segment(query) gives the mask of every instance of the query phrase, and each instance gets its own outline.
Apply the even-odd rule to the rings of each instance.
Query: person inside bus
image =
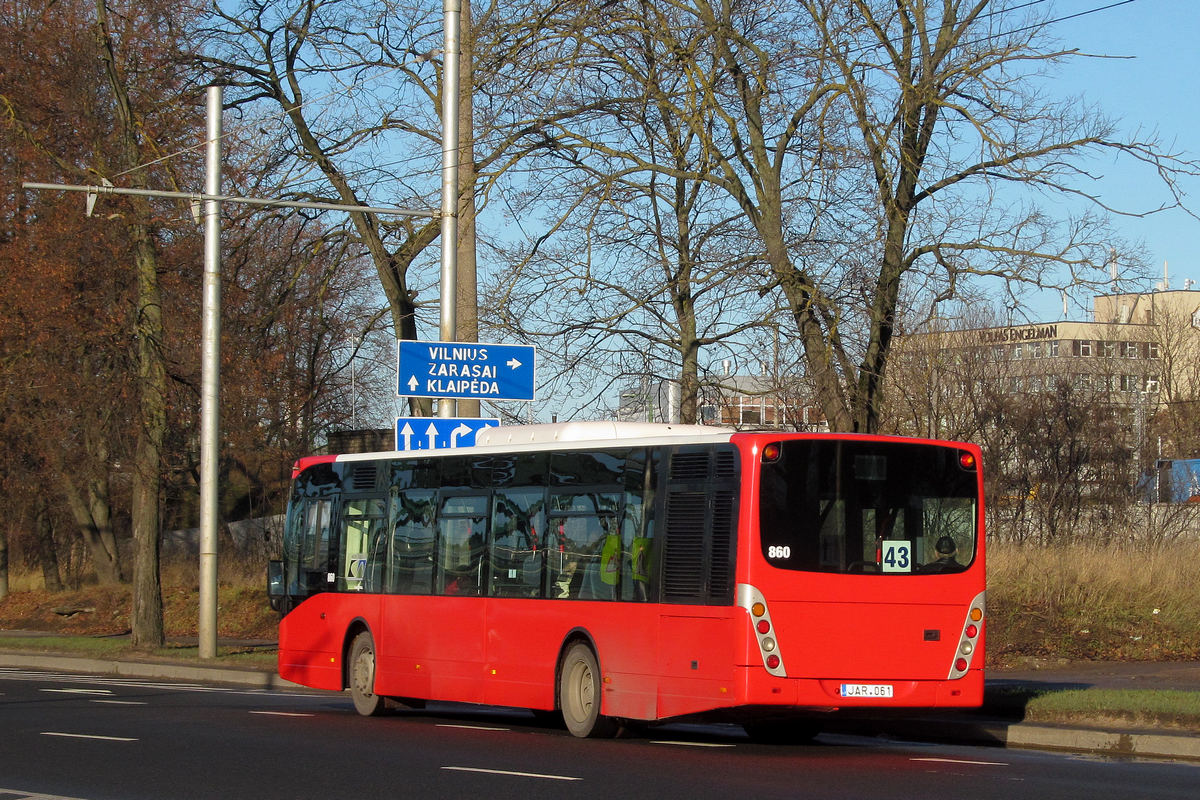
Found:
[[[447,595],[456,595],[475,596],[479,595],[478,586],[472,570],[469,565],[464,564],[447,571],[447,579],[443,593]]]
[[[920,570],[926,572],[951,572],[964,570],[964,566],[956,560],[957,548],[954,539],[947,535],[939,538],[935,544],[936,559],[925,565]]]

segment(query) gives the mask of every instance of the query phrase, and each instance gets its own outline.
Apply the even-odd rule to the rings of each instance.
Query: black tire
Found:
[[[374,685],[376,661],[373,641],[370,633],[363,631],[356,636],[351,644],[349,658],[347,662],[347,681],[352,699],[357,712],[364,716],[376,716],[382,714],[386,707],[385,698],[374,693]]]
[[[616,721],[600,714],[602,702],[602,681],[597,659],[590,646],[577,641],[568,648],[562,660],[559,676],[558,697],[564,723],[572,735],[582,738],[610,738],[617,733],[619,726]]]

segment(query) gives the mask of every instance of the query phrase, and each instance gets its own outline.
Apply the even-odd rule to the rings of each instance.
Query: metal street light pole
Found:
[[[202,308],[200,488],[199,622],[199,658],[214,658],[217,653],[217,562],[219,511],[218,486],[220,445],[219,434],[220,333],[221,299],[220,201],[208,198],[204,202],[204,263]],[[209,86],[207,92],[206,195],[220,195],[221,173],[220,141],[222,134],[222,90],[220,86]]]

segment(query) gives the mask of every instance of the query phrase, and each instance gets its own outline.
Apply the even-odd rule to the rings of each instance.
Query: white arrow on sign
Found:
[[[419,383],[414,374],[410,379],[408,383],[410,390],[415,390]]]
[[[428,449],[435,449],[436,445],[437,428],[435,423],[431,422],[426,430],[426,434],[428,438]]]
[[[414,432],[411,426],[407,423],[400,429],[400,434],[403,439],[404,444],[402,449],[407,450],[411,449],[411,438]]]
[[[510,367],[510,368],[514,370],[522,366],[522,362],[514,357],[505,363]]]
[[[450,444],[451,448],[458,448],[458,440],[462,435],[471,433],[472,428],[464,423],[460,423],[451,433]]]

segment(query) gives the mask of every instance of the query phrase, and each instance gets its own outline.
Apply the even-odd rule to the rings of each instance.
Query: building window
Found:
[[[1047,345],[1047,356],[1052,358],[1060,356],[1060,342],[1057,340],[1053,340],[1046,343]]]
[[[1139,355],[1139,343],[1135,342],[1126,342],[1124,345],[1124,357],[1128,359],[1137,359]]]
[[[1073,355],[1079,357],[1089,357],[1093,355],[1093,342],[1090,340],[1073,340]]]
[[[1103,355],[1106,358],[1113,358],[1117,357],[1117,349],[1118,343],[1111,341],[1102,341]]]
[[[1161,356],[1160,344],[1153,342],[1147,344],[1147,359],[1159,359]]]

